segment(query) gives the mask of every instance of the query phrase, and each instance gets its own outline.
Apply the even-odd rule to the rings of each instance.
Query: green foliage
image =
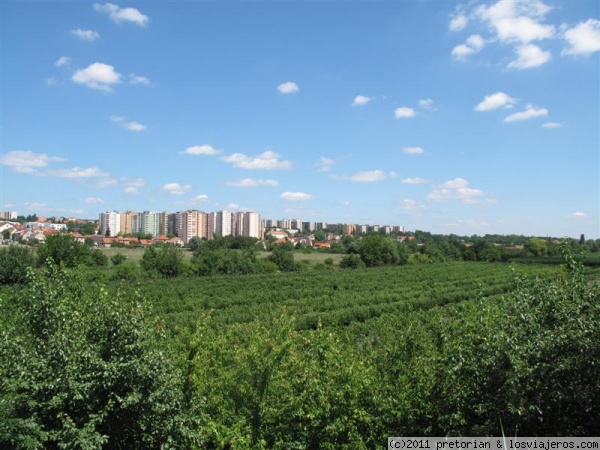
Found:
[[[0,285],[7,284],[5,285],[25,283],[27,279],[27,269],[34,266],[35,260],[32,252],[29,248],[14,245],[10,245],[7,249],[0,249]]]
[[[121,253],[116,253],[118,254],[115,254],[110,257],[111,263],[115,266],[117,266],[123,263],[127,258],[126,256]]]
[[[547,243],[543,240],[538,238],[531,238],[525,243],[524,248],[527,253],[532,256],[545,256],[548,251]]]
[[[108,262],[106,255],[99,250],[93,250],[89,247],[72,238],[69,234],[57,233],[47,237],[45,243],[40,245],[37,250],[38,258],[38,263],[41,267],[49,258],[57,265],[63,264],[65,267],[72,268],[80,265],[97,266],[105,266]]]
[[[10,299],[1,301],[4,314],[0,319],[0,447],[5,448],[155,449],[164,448],[189,448],[191,435],[182,409],[182,377],[168,357],[165,336],[156,323],[149,319],[138,297],[125,296],[119,291],[111,295],[102,287],[85,286],[74,274],[66,273],[50,263],[44,276],[33,277],[30,286]]]
[[[287,247],[283,245],[277,245],[273,247],[271,255],[269,255],[268,260],[272,262],[277,266],[279,270],[286,272],[291,272],[297,270],[297,267],[294,261],[294,257],[292,251]]]
[[[400,257],[398,251],[397,244],[390,239],[380,235],[369,235],[363,239],[359,249],[359,251],[361,258],[367,267],[372,267],[384,265],[394,265],[400,263]]]
[[[358,254],[348,254],[342,258],[340,264],[340,268],[347,269],[345,268],[351,269],[355,269],[362,268],[366,267],[366,265]]]
[[[171,278],[179,276],[183,271],[183,255],[181,249],[171,246],[163,246],[157,250],[155,247],[148,247],[145,251],[140,264],[143,269],[148,272],[155,272],[166,278]]]

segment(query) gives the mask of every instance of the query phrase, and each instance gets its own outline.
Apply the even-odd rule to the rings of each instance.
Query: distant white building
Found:
[[[13,211],[1,211],[0,214],[0,219],[11,220],[16,220],[18,216],[17,212]]]
[[[67,229],[67,225],[65,224],[60,224],[44,222],[28,222],[24,224],[26,228],[42,228],[46,229],[62,231],[66,231]]]
[[[108,230],[110,237],[114,237],[118,235],[121,230],[120,229],[121,222],[120,213],[112,211],[114,212],[108,212],[100,213],[99,219],[100,225],[100,233],[102,236],[106,236]]]

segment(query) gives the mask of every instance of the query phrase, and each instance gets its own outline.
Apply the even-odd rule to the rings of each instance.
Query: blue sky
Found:
[[[600,238],[600,10],[598,1],[398,2],[139,2],[119,3],[2,1],[1,6],[2,35],[0,209],[28,213],[95,218],[105,210],[255,210],[265,218],[296,218],[315,221],[403,225],[406,229],[465,235],[495,233]]]

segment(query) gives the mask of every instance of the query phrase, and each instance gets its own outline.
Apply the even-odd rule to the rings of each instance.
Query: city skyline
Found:
[[[600,238],[600,85],[600,12],[595,1],[499,1],[461,2],[304,3],[296,2],[74,3],[2,2],[2,103],[0,149],[0,210],[39,215],[96,218],[104,211],[171,211],[200,210],[259,211],[263,218],[299,217],[311,222],[369,224],[401,224],[408,229],[460,235],[511,234]]]

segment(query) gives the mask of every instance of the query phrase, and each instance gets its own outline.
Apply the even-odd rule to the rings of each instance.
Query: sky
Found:
[[[264,219],[296,218],[306,221],[391,225],[435,233],[467,235],[506,234],[600,238],[600,5],[598,1],[531,1],[261,2],[34,2],[0,1],[1,36],[0,123],[0,210],[94,219],[103,211],[166,211],[201,210],[258,211]]]

